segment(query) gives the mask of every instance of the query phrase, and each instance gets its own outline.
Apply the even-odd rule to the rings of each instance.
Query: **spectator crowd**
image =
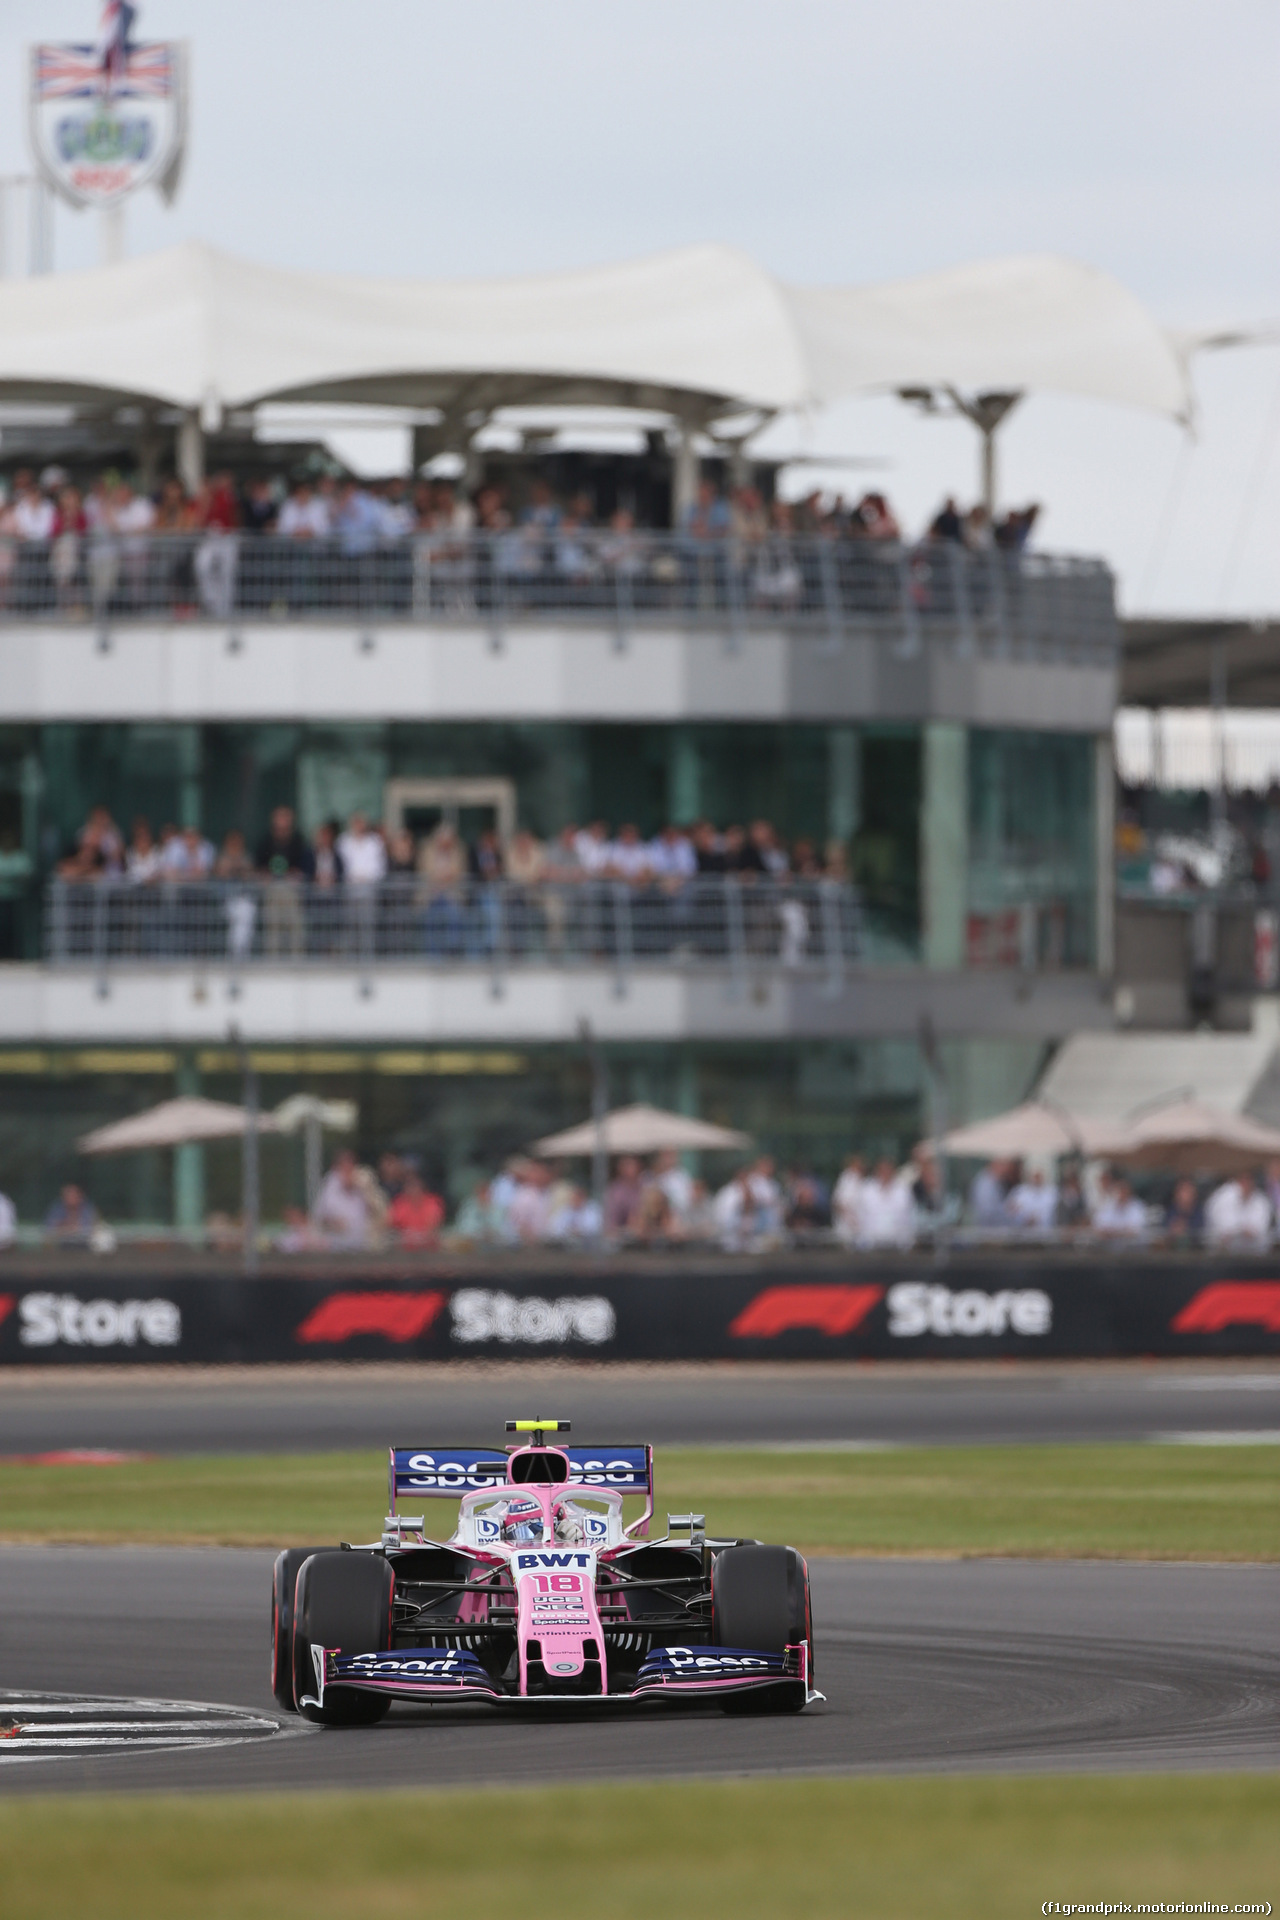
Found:
[[[52,465],[40,473],[20,468],[0,491],[0,611],[55,611],[69,618],[154,610],[229,620],[236,610],[295,611],[344,602],[393,610],[490,604],[503,595],[589,599],[593,582],[624,588],[637,606],[669,589],[725,598],[720,568],[693,583],[681,559],[732,542],[745,556],[745,593],[757,608],[796,609],[817,590],[794,543],[832,541],[850,551],[915,554],[911,592],[922,607],[930,602],[929,551],[1018,554],[1030,543],[1039,507],[1012,510],[995,523],[981,504],[963,510],[949,497],[916,542],[907,539],[884,494],[870,491],[854,504],[816,492],[796,503],[767,499],[753,486],[700,485],[673,532],[656,542],[624,506],[601,521],[587,492],[560,501],[545,481],[534,480],[522,504],[512,507],[502,486],[482,483],[471,496],[440,479],[361,481],[325,472],[290,484],[265,474],[241,480],[221,470],[190,493],[172,476],[151,493],[114,469],[82,490],[65,470]],[[271,539],[255,553],[253,539]]]
[[[427,1181],[419,1155],[386,1150],[373,1168],[347,1148],[337,1154],[309,1210],[288,1206],[271,1242],[283,1254],[475,1246],[499,1250],[538,1247],[675,1248],[700,1244],[736,1254],[832,1245],[863,1252],[906,1251],[946,1234],[965,1244],[1038,1243],[1265,1251],[1280,1241],[1280,1162],[1213,1184],[1177,1178],[1164,1201],[1142,1200],[1122,1173],[1102,1165],[1065,1170],[1058,1182],[1016,1161],[992,1161],[971,1182],[966,1206],[946,1193],[933,1151],[922,1143],[905,1164],[850,1155],[833,1184],[799,1164],[781,1171],[768,1153],[745,1162],[718,1185],[698,1176],[675,1151],[614,1157],[600,1202],[571,1163],[512,1156],[494,1177],[482,1181],[452,1210]],[[117,1239],[81,1187],[68,1182],[48,1210],[42,1234],[48,1244],[113,1251]],[[242,1225],[223,1214],[206,1223],[211,1246],[239,1246]],[[19,1228],[13,1203],[0,1192],[0,1248],[16,1243]]]

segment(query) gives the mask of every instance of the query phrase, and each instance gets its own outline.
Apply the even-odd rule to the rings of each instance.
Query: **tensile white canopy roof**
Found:
[[[995,260],[878,286],[817,290],[785,285],[735,248],[704,244],[586,271],[487,281],[432,282],[304,273],[257,265],[193,243],[105,268],[0,283],[0,400],[15,402],[134,402],[201,412],[211,428],[225,409],[271,401],[440,407],[453,418],[516,405],[626,405],[708,420],[739,407],[775,411],[823,405],[855,393],[903,389],[1056,390],[1187,417],[1192,406],[1185,362],[1176,344],[1125,288],[1105,273],[1051,255]]]

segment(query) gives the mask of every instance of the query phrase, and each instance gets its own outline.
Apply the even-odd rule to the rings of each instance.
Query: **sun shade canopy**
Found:
[[[605,1151],[611,1154],[644,1154],[666,1150],[740,1150],[750,1145],[750,1136],[741,1132],[642,1104],[615,1110],[606,1115],[599,1130],[593,1120],[537,1141],[530,1150],[542,1159],[592,1155],[596,1150],[598,1134],[602,1132]]]
[[[223,410],[281,401],[438,407],[455,417],[512,405],[623,405],[706,419],[740,406],[772,412],[826,404],[855,393],[905,389],[1052,389],[1187,417],[1192,406],[1185,357],[1132,294],[1105,273],[1051,255],[999,259],[879,286],[820,290],[789,287],[730,246],[694,246],[587,271],[487,281],[431,282],[301,273],[259,265],[191,244],[96,270],[0,283],[0,399],[12,402],[132,402],[197,411],[215,428]]]
[[[1024,1156],[1080,1154],[1090,1156],[1108,1153],[1119,1135],[1116,1128],[1105,1123],[1076,1116],[1060,1108],[1032,1100],[993,1117],[950,1132],[941,1143],[949,1156],[1002,1159]]]
[[[246,1131],[247,1111],[238,1105],[186,1096],[166,1102],[124,1120],[96,1129],[78,1140],[79,1151],[88,1154],[106,1154],[242,1136]],[[276,1132],[276,1124],[270,1116],[258,1116],[258,1131]]]

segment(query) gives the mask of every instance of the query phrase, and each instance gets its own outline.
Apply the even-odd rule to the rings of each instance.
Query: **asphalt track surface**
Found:
[[[302,1730],[222,1748],[65,1757],[0,1767],[0,1792],[77,1788],[265,1788],[426,1786],[701,1774],[1274,1768],[1280,1764],[1280,1568],[1142,1564],[824,1560],[813,1563],[817,1676],[828,1702],[796,1717],[745,1719],[689,1710],[449,1710],[397,1707],[379,1728],[355,1731]],[[0,1676],[5,1687],[224,1703],[263,1713],[273,1708],[266,1675],[271,1555],[257,1550],[0,1548]]]
[[[0,1371],[0,1455],[88,1446],[164,1452],[301,1451],[431,1443],[492,1444],[501,1438],[505,1418],[538,1414],[571,1418],[583,1440],[650,1440],[658,1444],[999,1444],[1159,1440],[1174,1436],[1280,1436],[1280,1366],[1275,1361],[1163,1363],[1028,1363],[877,1366],[856,1363],[621,1366],[492,1363],[328,1365],[264,1369],[141,1368]]]

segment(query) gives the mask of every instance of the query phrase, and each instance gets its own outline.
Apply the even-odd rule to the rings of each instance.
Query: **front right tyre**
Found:
[[[808,1568],[802,1557],[792,1548],[751,1544],[727,1549],[716,1555],[712,1565],[712,1644],[781,1655],[788,1646],[808,1640],[810,1652],[809,1684],[813,1685],[813,1640]],[[726,1701],[726,1711],[744,1713],[796,1712],[806,1703],[799,1685],[782,1690],[763,1689]]]

